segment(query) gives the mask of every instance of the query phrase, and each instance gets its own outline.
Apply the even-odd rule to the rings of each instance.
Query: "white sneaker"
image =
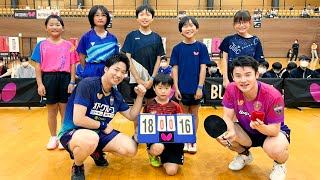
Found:
[[[193,154],[197,152],[197,144],[195,143],[189,143],[188,153],[189,153]]]
[[[184,147],[183,151],[186,152],[188,152],[189,147],[189,143],[184,143]]]
[[[58,145],[58,140],[56,136],[52,136],[51,138],[50,136],[50,139],[47,145],[47,149],[50,150],[56,149]]]
[[[229,169],[236,171],[236,170],[240,170],[247,164],[253,161],[253,157],[249,151],[249,155],[248,156],[244,155],[238,154],[234,159],[229,165]]]
[[[60,141],[59,144],[58,149],[61,150],[65,150],[65,149],[62,145]]]
[[[272,171],[270,175],[270,179],[273,180],[284,180],[286,175],[287,170],[286,169],[286,163],[280,164],[279,164],[275,162],[274,162]]]

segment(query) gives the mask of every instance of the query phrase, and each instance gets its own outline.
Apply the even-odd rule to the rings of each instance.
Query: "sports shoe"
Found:
[[[83,164],[80,166],[78,166],[74,164],[73,163],[72,170],[71,180],[85,180],[84,170],[84,166]]]
[[[50,139],[47,145],[47,149],[50,150],[56,149],[58,145],[58,140],[56,136],[52,136],[51,138],[50,136]]]
[[[253,157],[249,151],[249,155],[244,155],[238,154],[234,159],[229,165],[229,169],[236,171],[236,170],[240,170],[247,164],[253,161]]]
[[[189,143],[184,143],[184,147],[183,151],[186,152],[188,152],[189,147]]]
[[[152,156],[148,151],[149,160],[150,164],[155,167],[158,167],[162,165],[161,161],[160,156],[155,156],[157,157]]]
[[[286,163],[279,164],[275,162],[273,164],[273,168],[271,173],[270,175],[270,179],[273,180],[284,180],[286,175],[287,170],[286,169]]]
[[[107,166],[109,165],[108,161],[104,158],[105,153],[104,153],[101,151],[95,151],[94,153],[90,155],[93,159],[96,165],[99,166]]]
[[[189,142],[188,153],[195,154],[197,151],[197,144],[195,143],[190,143]]]
[[[62,142],[59,142],[58,149],[61,150],[65,150],[65,149],[61,143]]]

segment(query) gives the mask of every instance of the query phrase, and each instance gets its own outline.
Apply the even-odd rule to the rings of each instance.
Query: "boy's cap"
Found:
[[[299,62],[301,60],[306,60],[311,61],[311,58],[309,56],[305,55],[301,55],[299,58]]]
[[[210,65],[216,67],[217,67],[217,63],[215,61],[211,61]]]

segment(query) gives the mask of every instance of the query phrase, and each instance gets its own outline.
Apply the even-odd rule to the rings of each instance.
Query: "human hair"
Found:
[[[106,7],[105,7],[102,5],[96,5],[92,7],[89,12],[88,17],[91,27],[92,28],[94,28],[96,26],[94,22],[94,17],[97,12],[99,9],[106,15],[107,19],[105,26],[104,24],[104,29],[106,30],[108,25],[110,22],[110,16],[109,12]]]
[[[3,57],[0,56],[0,61],[3,61]]]
[[[291,70],[296,68],[297,66],[298,65],[294,62],[290,62],[289,64],[288,62],[287,69],[287,70]]]
[[[255,73],[258,71],[258,63],[253,57],[249,56],[240,56],[236,58],[232,61],[231,73],[232,71],[233,73],[234,68],[237,67],[252,67],[254,69]]]
[[[259,65],[262,65],[266,67],[267,70],[269,67],[269,63],[266,61],[262,61],[264,62],[260,62]]]
[[[160,73],[156,75],[153,82],[153,87],[154,87],[160,84],[165,85],[169,85],[171,88],[173,85],[173,78],[168,74]]]
[[[302,60],[306,60],[310,62],[311,60],[312,59],[308,56],[306,55],[302,55],[299,57],[299,61]]]
[[[162,55],[161,57],[160,55],[160,61],[164,60],[167,61],[167,59],[166,55]]]
[[[24,60],[28,61],[30,59],[26,56],[21,56],[20,59],[21,62]]]
[[[63,27],[64,27],[64,23],[61,17],[57,15],[52,15],[54,14],[50,15],[46,18],[45,23],[45,25],[46,27],[50,19],[57,19],[60,23],[62,26]]]
[[[128,57],[123,53],[117,53],[115,54],[114,54],[107,59],[105,63],[105,66],[109,68],[110,67],[115,64],[119,62],[123,62],[126,66],[126,71],[128,71],[130,67],[130,63]]]
[[[274,69],[278,69],[276,70],[281,69],[282,69],[282,64],[279,62],[274,62],[272,65],[273,70]]]
[[[249,21],[251,21],[251,16],[248,10],[239,10],[239,12],[238,10],[234,16],[233,22],[234,24],[238,22]]]
[[[150,5],[146,4],[142,4],[144,5],[140,5],[140,6],[136,8],[136,18],[138,18],[139,13],[145,10],[146,10],[146,11],[151,13],[153,19],[155,12],[154,10]]]
[[[217,67],[217,63],[215,61],[211,61],[210,64],[207,64],[207,67]]]
[[[189,22],[191,19],[192,25],[193,23],[196,27],[196,29],[199,29],[199,24],[195,18],[194,17],[186,16],[184,17],[180,20],[180,21],[178,25],[179,29],[179,32],[182,32],[182,27],[190,23]]]

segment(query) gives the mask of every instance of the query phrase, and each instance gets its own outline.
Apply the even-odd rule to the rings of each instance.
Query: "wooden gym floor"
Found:
[[[214,140],[207,135],[203,127],[203,122],[206,117],[211,114],[222,115],[222,107],[218,107],[217,110],[212,107],[201,107],[199,114],[200,118],[199,130],[197,135],[198,153],[193,155],[189,154],[185,154],[185,163],[180,168],[176,176],[170,177],[166,175],[162,167],[156,168],[150,166],[144,144],[139,145],[138,153],[134,158],[120,157],[109,153],[105,154],[111,165],[105,168],[97,167],[94,162],[90,157],[85,161],[85,172],[87,180],[110,179],[210,179],[215,179],[219,180],[230,179],[249,179],[262,180],[269,179],[273,161],[265,154],[261,148],[253,148],[251,151],[254,157],[254,161],[238,172],[234,172],[228,169],[228,164],[236,154],[221,146]],[[47,125],[47,108],[20,108],[0,108],[1,125],[0,126],[0,180],[23,180],[27,179],[40,180],[44,179],[51,180],[61,180],[70,179],[70,173],[72,162],[67,152],[56,149],[51,151],[46,150],[46,145],[49,139],[49,131]],[[287,179],[306,180],[318,179],[318,171],[320,168],[320,147],[317,138],[320,137],[320,109],[304,108],[301,110],[285,108],[285,115],[286,123],[292,130],[289,160],[287,162]],[[133,134],[133,123],[127,120],[118,114],[112,122],[113,127],[130,136]]]

